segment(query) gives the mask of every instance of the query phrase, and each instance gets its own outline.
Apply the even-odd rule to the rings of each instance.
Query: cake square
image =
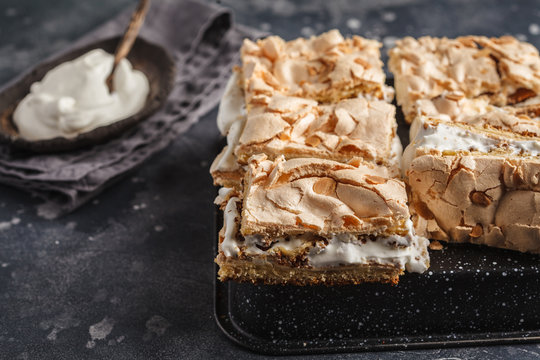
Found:
[[[540,137],[540,122],[522,113],[517,115],[498,109],[482,115],[472,116],[458,123],[445,121],[435,118],[418,118],[412,130],[413,140],[404,153],[403,165],[410,189],[410,207],[417,234],[433,239],[454,242],[467,242],[526,252],[540,253]]]
[[[505,36],[498,38],[489,38],[482,36],[465,36],[454,39],[442,38],[434,38],[426,36],[418,39],[407,37],[396,42],[396,46],[389,51],[389,69],[394,75],[397,102],[402,107],[406,121],[410,123],[419,115],[434,116],[440,114],[447,114],[453,119],[466,115],[481,114],[492,110],[492,106],[525,106],[538,105],[540,101],[540,57],[537,49],[530,44],[518,40],[510,36]]]
[[[259,96],[257,103],[252,103],[248,114],[244,100],[244,92],[240,85],[241,75],[237,69],[230,79],[220,105],[217,121],[222,134],[227,136],[227,145],[212,163],[210,170],[216,185],[240,188],[245,166],[250,156],[263,153],[274,159],[282,155],[287,158],[314,157],[352,163],[360,161],[370,161],[379,165],[389,167],[392,171],[391,176],[398,176],[402,149],[401,143],[397,135],[397,124],[395,118],[395,107],[387,102],[376,100],[367,100],[362,97],[341,100],[333,104],[323,104],[314,100],[279,94]]]
[[[282,157],[272,161],[264,155],[251,157],[246,175],[243,197],[229,197],[224,213],[224,227],[220,233],[219,253],[215,261],[220,265],[219,275],[220,279],[272,284],[294,284],[299,285],[320,284],[331,285],[370,282],[385,282],[396,283],[404,270],[422,272],[430,265],[427,249],[428,240],[415,236],[410,219],[404,182],[386,177],[386,169],[368,163],[354,166],[333,161],[310,158],[286,160]]]
[[[322,104],[313,100],[281,95],[261,98],[261,103],[252,106],[247,116],[246,123],[237,145],[235,153],[240,163],[246,163],[250,156],[263,153],[274,159],[283,154],[286,158],[311,157],[347,162],[357,158],[387,166],[397,166],[396,156],[401,152],[399,143],[396,148],[394,142],[399,140],[396,135],[397,125],[395,118],[395,107],[383,101],[369,101],[363,98],[345,99],[332,104]]]
[[[379,50],[382,43],[357,36],[345,39],[336,29],[308,39],[300,38],[288,42],[276,36],[270,36],[255,42],[245,39],[241,51],[243,80],[242,84],[245,92],[246,105],[256,101],[260,95],[270,96],[276,93],[324,102],[333,102],[361,95],[371,99],[377,99],[391,101],[393,97],[393,90],[385,85],[385,76]]]

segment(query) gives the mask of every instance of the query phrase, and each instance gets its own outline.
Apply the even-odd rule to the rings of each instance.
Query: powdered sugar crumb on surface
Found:
[[[90,335],[91,339],[87,342],[86,347],[91,348],[95,347],[96,343],[96,340],[104,340],[110,334],[113,329],[115,322],[112,318],[106,317],[99,322],[90,326],[88,331]]]

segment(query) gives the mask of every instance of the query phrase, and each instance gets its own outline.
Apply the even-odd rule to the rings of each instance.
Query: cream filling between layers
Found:
[[[369,101],[373,101],[382,100],[391,104],[393,100],[395,95],[395,91],[393,87],[385,85],[382,85],[382,99],[380,99],[372,94],[368,93],[360,93],[359,92],[358,97],[362,97]]]
[[[246,117],[246,112],[243,92],[238,84],[239,80],[239,76],[238,72],[234,71],[228,81],[218,109],[217,120],[217,125],[222,135],[227,135],[232,124],[236,122],[240,121]]]
[[[236,171],[240,166],[234,153],[234,151],[239,142],[246,120],[246,111],[242,89],[238,86],[239,74],[234,71],[227,84],[225,91],[219,106],[217,118],[217,124],[219,129],[222,134],[227,136],[227,144],[221,156],[212,169],[216,171]]]
[[[225,201],[234,190],[235,189],[227,187],[223,187],[218,190],[218,194],[214,201],[214,204],[219,205],[223,204]]]
[[[393,235],[386,237],[377,237],[375,241],[369,240],[363,244],[354,234],[333,234],[332,237],[326,239],[328,243],[325,247],[318,244],[311,248],[307,256],[308,264],[313,268],[336,267],[342,265],[351,265],[375,263],[385,265],[398,265],[401,270],[406,269],[410,272],[422,273],[426,270],[429,263],[429,258],[427,247],[429,243],[427,239],[415,235],[412,222],[408,219],[407,224],[408,232],[405,236]],[[261,237],[256,235],[246,236],[243,241],[238,239],[240,214],[237,209],[237,202],[241,200],[235,196],[228,201],[224,212],[225,228],[224,238],[220,245],[220,250],[228,257],[235,257],[241,252],[240,245],[246,255],[260,255],[269,254],[269,250],[263,250],[257,246]],[[293,251],[305,244],[302,235],[292,236],[287,239],[277,238],[270,249],[279,249],[286,253]]]
[[[403,147],[399,137],[397,132],[392,140],[391,149],[390,161],[388,162],[392,165],[396,165],[398,170],[399,169],[401,168],[401,163],[403,151]]]
[[[538,156],[540,153],[540,142],[535,140],[499,139],[492,138],[486,135],[477,133],[460,127],[442,123],[434,124],[429,124],[425,123],[421,120],[417,120],[411,127],[411,136],[412,140],[403,153],[402,166],[402,173],[405,175],[416,154],[417,148],[427,148],[442,151],[475,151],[487,153],[498,148],[504,143],[505,149],[510,150],[512,154],[518,154],[525,153],[531,156]]]

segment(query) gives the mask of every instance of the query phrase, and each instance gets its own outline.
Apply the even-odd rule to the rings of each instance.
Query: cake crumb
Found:
[[[361,25],[361,21],[359,19],[353,18],[349,18],[346,23],[348,28],[352,30],[356,30],[360,29]]]
[[[386,12],[382,13],[382,20],[385,22],[392,22],[396,20],[397,16],[394,12]]]
[[[540,27],[539,25],[535,23],[531,23],[528,29],[530,34],[535,35],[539,35],[540,33]]]
[[[430,242],[429,249],[431,250],[438,251],[443,249],[443,245],[438,241],[436,240],[434,240]]]

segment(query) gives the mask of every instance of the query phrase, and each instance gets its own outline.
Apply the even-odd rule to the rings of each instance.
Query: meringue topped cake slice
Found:
[[[454,120],[466,115],[480,114],[490,111],[491,106],[501,107],[506,106],[520,107],[540,103],[540,56],[537,49],[532,45],[518,40],[510,36],[505,36],[498,38],[489,38],[482,36],[465,36],[454,39],[442,38],[434,38],[426,36],[418,39],[407,37],[396,42],[396,46],[389,51],[389,69],[394,74],[397,102],[402,108],[407,122],[411,123],[416,117],[421,115],[432,116],[442,114],[448,115]]]
[[[395,107],[388,103],[393,97],[393,90],[384,85],[385,79],[379,52],[380,43],[355,36],[345,40],[336,29],[318,36],[286,42],[275,36],[253,42],[246,39],[241,50],[242,66],[234,70],[221,104],[218,116],[218,125],[223,135],[227,135],[227,145],[217,157],[210,169],[216,185],[226,186],[216,200],[224,211],[224,226],[219,235],[219,252],[217,258],[220,279],[272,284],[325,285],[377,282],[397,283],[404,270],[422,272],[428,267],[427,240],[416,236],[412,228],[404,183],[396,179],[400,175],[401,145],[396,133]]]
[[[270,36],[255,42],[245,39],[241,51],[243,80],[242,85],[245,91],[246,103],[256,102],[259,95],[278,92],[283,95],[300,97],[323,102],[334,102],[347,98],[362,96],[373,99],[393,101],[393,89],[385,85],[385,76],[379,50],[382,44],[378,41],[356,36],[344,38],[338,30],[331,30],[318,36],[285,41],[277,36]]]
[[[232,280],[257,283],[306,285],[319,284],[330,285],[357,284],[367,282],[397,283],[405,269],[412,272],[424,272],[429,264],[426,239],[415,235],[409,216],[405,186],[400,180],[388,178],[387,169],[367,163],[353,166],[329,160],[310,158],[286,160],[282,157],[271,162],[264,154],[251,157],[247,170],[243,195],[222,197],[224,211],[224,226],[219,235],[219,251],[216,261],[220,267],[218,275],[221,280]]]
[[[434,239],[455,242],[466,242],[540,254],[540,122],[523,114],[516,115],[502,109],[497,109],[482,115],[471,116],[458,123],[445,121],[435,118],[418,118],[411,128],[411,143],[404,152],[403,167],[410,188],[411,210],[416,231],[421,235]]]
[[[273,159],[283,154],[286,158],[314,157],[345,162],[367,160],[393,169],[395,177],[399,172],[399,161],[402,149],[399,139],[396,134],[395,107],[387,102],[393,99],[393,89],[385,85],[385,76],[379,50],[380,42],[359,37],[345,38],[335,29],[326,33],[308,38],[299,38],[288,42],[274,35],[256,42],[245,40],[241,50],[242,66],[234,69],[221,102],[217,122],[222,135],[227,136],[227,144],[214,161],[210,169],[215,185],[241,188],[241,180],[249,157],[262,152]]]
[[[252,105],[250,113],[246,115],[244,103],[238,100],[242,90],[235,86],[237,77],[236,72],[229,83],[230,87],[223,97],[218,115],[218,123],[227,137],[227,144],[214,161],[210,170],[216,185],[240,188],[240,181],[245,171],[245,166],[250,156],[263,153],[273,159],[283,155],[288,159],[306,157],[329,159],[347,163],[361,161],[368,161],[391,168],[391,176],[399,176],[399,171],[402,146],[397,133],[397,124],[395,118],[395,107],[383,101],[369,101],[363,98],[346,99],[333,104],[321,104],[313,100],[277,94],[270,97],[264,96],[260,98],[260,104]]]
[[[320,104],[313,100],[281,95],[261,98],[265,103],[254,106],[247,116],[246,124],[240,137],[235,152],[239,161],[245,164],[250,156],[263,153],[274,159],[282,155],[287,158],[312,157],[348,162],[356,158],[391,167],[397,167],[398,163],[393,155],[395,140],[399,141],[396,135],[397,124],[395,118],[395,107],[383,101],[369,101],[363,98],[346,99],[333,104]]]

